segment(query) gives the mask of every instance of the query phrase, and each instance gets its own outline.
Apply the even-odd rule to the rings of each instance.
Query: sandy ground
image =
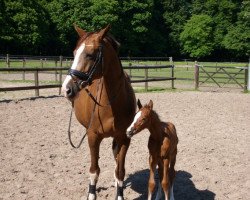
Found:
[[[178,153],[176,166],[177,174],[174,190],[176,200],[200,200],[249,199],[250,193],[250,150],[250,94],[234,93],[227,93],[197,92],[191,91],[189,92],[173,92],[142,94],[136,94],[136,97],[141,99],[143,104],[152,99],[154,103],[154,108],[164,120],[173,122],[176,126],[179,139]],[[71,149],[67,136],[67,129],[70,111],[70,104],[62,97],[55,96],[47,98],[30,99],[18,101],[0,101],[0,200],[11,199],[17,200],[32,199],[51,199],[69,199],[80,200],[87,193],[89,180],[88,174],[90,159],[87,139],[79,150]],[[126,159],[126,171],[124,197],[128,200],[144,200],[147,196],[147,181],[149,176],[147,143],[149,134],[147,130],[133,137]],[[113,185],[113,172],[115,166],[111,149],[112,139],[108,138],[102,141],[100,153],[100,164],[101,172],[97,188],[98,199],[115,199],[115,189]],[[72,126],[76,143],[85,131],[74,118]]]

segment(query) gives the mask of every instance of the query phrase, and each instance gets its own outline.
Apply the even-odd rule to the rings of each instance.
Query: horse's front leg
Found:
[[[124,199],[123,194],[123,184],[125,173],[125,160],[126,154],[130,144],[130,139],[125,136],[125,137],[119,140],[114,140],[113,143],[113,149],[114,155],[116,162],[116,167],[114,177],[115,175],[115,184],[117,188],[116,200],[122,200]]]
[[[99,150],[102,139],[98,137],[98,135],[93,132],[94,133],[90,132],[88,134],[88,142],[90,150],[91,158],[91,164],[89,172],[90,174],[90,181],[88,195],[88,200],[95,200],[96,198],[96,186],[100,172],[100,169],[98,164],[99,156]]]

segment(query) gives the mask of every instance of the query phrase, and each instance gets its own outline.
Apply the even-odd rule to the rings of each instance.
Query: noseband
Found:
[[[84,72],[77,70],[73,69],[69,69],[68,74],[69,75],[70,75],[78,87],[80,89],[81,89],[92,83],[92,79],[93,75],[97,69],[97,66],[101,63],[102,65],[103,53],[103,46],[101,45],[100,44],[98,54],[95,60],[94,64],[93,64],[88,72]],[[78,79],[77,81],[75,78],[75,76]]]

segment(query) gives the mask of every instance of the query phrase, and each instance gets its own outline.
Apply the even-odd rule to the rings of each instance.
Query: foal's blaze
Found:
[[[155,187],[154,174],[157,164],[158,166],[158,175],[159,173],[161,187],[159,187],[157,194],[156,199],[161,199],[161,188],[163,189],[166,200],[174,200],[173,189],[173,183],[175,176],[175,170],[174,168],[176,160],[178,139],[175,127],[172,123],[168,122],[161,122],[157,114],[153,109],[153,103],[150,99],[149,103],[143,106],[141,104],[139,99],[137,103],[139,110],[135,116],[134,120],[127,130],[127,137],[131,138],[134,135],[145,129],[145,128],[149,130],[150,134],[148,145],[150,155],[149,159],[150,169],[150,175],[148,183],[148,200],[152,199],[152,195]]]

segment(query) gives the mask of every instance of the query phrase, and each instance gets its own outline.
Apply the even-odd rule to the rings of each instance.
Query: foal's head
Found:
[[[143,106],[141,104],[140,100],[138,99],[137,103],[139,110],[136,114],[132,123],[127,129],[127,137],[131,138],[131,137],[144,129],[149,127],[151,122],[151,116],[153,107],[153,103],[151,99],[149,102],[149,103]]]

